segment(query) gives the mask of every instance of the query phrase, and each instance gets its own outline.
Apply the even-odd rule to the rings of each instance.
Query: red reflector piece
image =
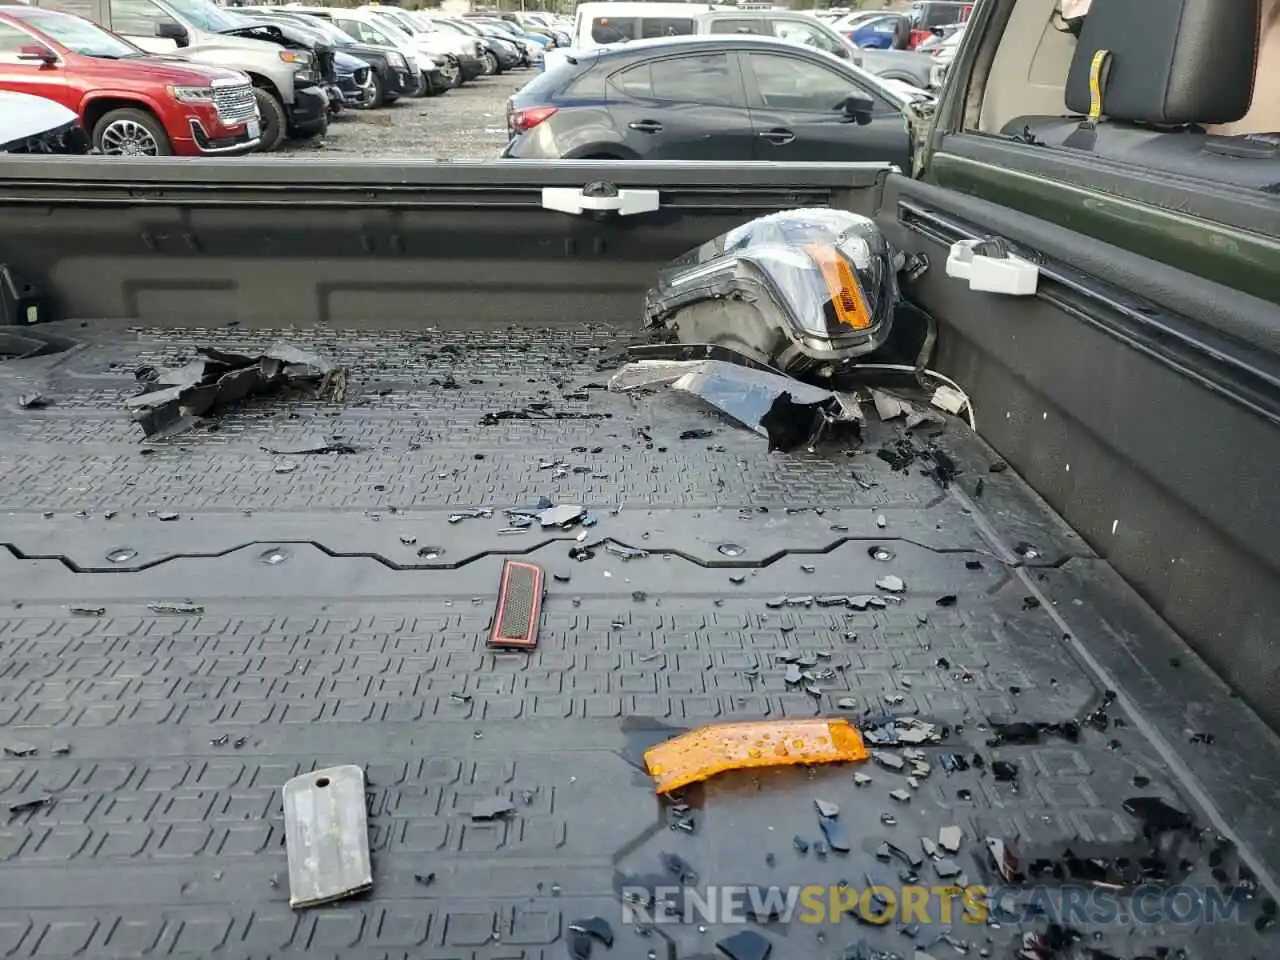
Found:
[[[544,587],[544,572],[537,564],[509,560],[504,561],[500,581],[497,605],[489,645],[495,647],[532,648],[536,645]]]

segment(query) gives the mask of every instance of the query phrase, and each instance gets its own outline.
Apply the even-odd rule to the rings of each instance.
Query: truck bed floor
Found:
[[[917,932],[904,923],[664,923],[652,932],[623,921],[616,889],[626,878],[664,873],[662,853],[678,854],[706,885],[900,885],[904,863],[875,858],[882,840],[915,854],[946,825],[963,829],[958,862],[969,882],[998,886],[984,838],[1003,838],[1058,898],[1065,869],[1087,878],[1089,857],[1113,862],[1151,847],[1125,800],[1154,795],[1193,815],[1198,831],[1163,837],[1184,871],[1168,881],[1204,890],[1266,883],[1280,845],[1270,827],[1278,784],[1274,741],[1081,541],[957,419],[936,438],[962,471],[946,490],[914,465],[896,471],[875,452],[901,429],[871,420],[863,446],[769,455],[762,440],[675,394],[624,397],[602,390],[623,335],[607,326],[497,332],[147,328],[100,324],[68,331],[81,345],[57,355],[0,366],[0,808],[19,806],[0,827],[0,956],[503,959],[568,957],[571,922],[599,914],[616,934],[593,955],[621,960],[718,956],[714,943],[745,928],[765,936],[775,958],[845,957],[852,943],[928,957],[978,956],[1011,957],[1041,921],[946,925],[937,899]],[[638,762],[640,750],[672,732],[718,721],[809,717],[841,714],[867,726],[882,714],[915,715],[946,728],[943,742],[921,744],[931,770],[916,786],[877,763],[722,774],[685,793],[694,830],[677,829]],[[326,354],[349,369],[345,402],[258,399],[176,440],[148,443],[122,410],[139,364],[177,365],[200,343],[250,353],[279,339]],[[366,766],[375,887],[366,897],[300,912],[290,910],[280,788],[290,776],[345,762]],[[1142,924],[1135,918],[1065,917],[1082,938],[1043,956],[1274,957],[1275,937],[1254,929],[1267,893],[1261,888],[1235,921]],[[549,586],[537,650],[498,654],[485,649],[501,560],[518,554],[545,567]],[[591,508],[590,560],[569,559],[577,531],[503,533],[502,509],[547,498]],[[766,604],[778,597],[874,594],[886,573],[906,582],[902,602],[876,609]],[[836,803],[850,853],[801,853],[792,839],[821,840],[814,799]],[[356,453],[286,456],[267,452],[309,437],[339,435]],[[816,657],[818,695],[786,682],[787,657]],[[989,744],[999,720],[1046,725],[1029,742]],[[510,817],[473,821],[472,803],[498,794],[516,804]],[[649,552],[627,561],[603,548],[607,539]],[[448,521],[459,508],[493,508],[494,516]],[[49,406],[21,410],[17,398],[35,390]],[[942,884],[926,861],[919,883]]]

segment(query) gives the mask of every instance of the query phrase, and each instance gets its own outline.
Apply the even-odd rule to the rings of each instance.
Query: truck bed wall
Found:
[[[381,166],[348,170],[340,164],[112,165],[114,179],[104,179],[104,168],[42,160],[41,181],[22,180],[34,166],[6,163],[0,182],[0,259],[49,290],[63,318],[130,318],[177,323],[444,325],[498,330],[507,324],[559,324],[600,317],[640,317],[641,299],[659,264],[756,215],[801,206],[834,206],[887,216],[881,172],[872,167],[616,164]],[[980,432],[1271,726],[1280,729],[1280,659],[1273,625],[1280,622],[1280,499],[1271,490],[1280,470],[1280,427],[1266,406],[1251,409],[1217,384],[1173,366],[1049,300],[992,302],[944,278],[942,246],[925,244],[936,266],[911,291],[943,324],[937,362],[973,393]],[[624,221],[571,217],[540,208],[541,186],[577,186],[603,177],[637,189],[661,188],[660,212]]]

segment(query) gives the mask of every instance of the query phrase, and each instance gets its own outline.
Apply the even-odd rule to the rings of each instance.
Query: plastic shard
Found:
[[[664,794],[729,770],[801,764],[865,761],[870,756],[857,729],[847,721],[836,718],[807,718],[787,720],[713,724],[674,737],[645,752],[646,768],[655,781],[657,793]]]

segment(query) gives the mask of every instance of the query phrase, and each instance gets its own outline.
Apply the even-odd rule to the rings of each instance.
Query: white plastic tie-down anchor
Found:
[[[1011,254],[1003,240],[964,240],[953,243],[947,259],[946,272],[949,277],[965,280],[971,290],[1017,296],[1032,296],[1037,292],[1039,269],[1036,264]]]

